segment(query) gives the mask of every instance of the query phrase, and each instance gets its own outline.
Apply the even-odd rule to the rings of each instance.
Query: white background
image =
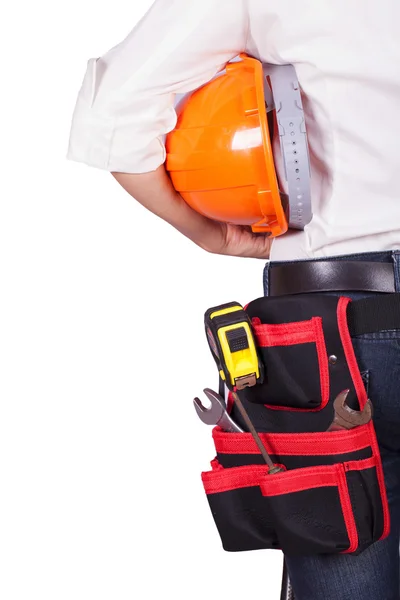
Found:
[[[214,455],[210,429],[198,420],[191,401],[205,386],[217,386],[217,373],[203,332],[203,314],[208,307],[234,300],[244,303],[262,295],[262,261],[208,255],[144,209],[122,190],[109,173],[65,160],[72,111],[89,57],[98,57],[123,39],[151,4],[149,0],[86,1],[6,3],[0,27],[1,69],[0,190],[1,194],[0,259],[0,376],[0,596],[2,600],[78,600],[179,599],[278,599],[281,580],[281,556],[279,552],[224,553],[203,490],[200,475]]]

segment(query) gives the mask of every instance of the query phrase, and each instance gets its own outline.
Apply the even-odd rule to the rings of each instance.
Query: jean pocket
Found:
[[[369,370],[365,370],[361,372],[360,371],[361,378],[365,388],[367,395],[369,394],[369,384],[370,372]]]

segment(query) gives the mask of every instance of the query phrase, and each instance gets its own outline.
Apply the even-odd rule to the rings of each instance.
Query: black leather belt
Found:
[[[395,280],[393,264],[389,262],[378,262],[337,260],[333,261],[327,260],[317,261],[307,261],[276,265],[271,264],[269,271],[269,296],[275,296],[304,293],[339,291],[357,291],[395,293]]]
[[[349,292],[353,291],[370,292],[385,292],[377,296],[350,302],[347,313],[349,329],[352,336],[381,331],[385,330],[400,329],[400,293],[395,293],[395,280],[393,264],[388,262],[346,261],[328,261],[322,260],[273,265],[269,270],[269,296],[275,296],[304,293],[323,292]]]

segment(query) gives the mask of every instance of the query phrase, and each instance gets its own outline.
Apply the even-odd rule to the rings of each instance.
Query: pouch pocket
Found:
[[[270,476],[261,454],[250,433],[227,433],[217,426],[213,430],[213,439],[217,457],[211,462],[212,470],[201,474],[210,507],[225,551],[240,551],[262,549],[280,549],[290,554],[359,553],[374,542],[387,536],[390,529],[389,512],[381,463],[372,422],[350,430],[289,434],[285,433],[259,434],[265,448],[275,464],[279,464],[286,470]]]
[[[277,324],[262,324],[259,318],[252,318],[252,324],[260,355],[266,369],[265,381],[258,391],[263,398],[262,403],[272,408],[307,410],[320,410],[325,407],[329,400],[329,375],[328,358],[322,325],[322,319],[318,316],[305,321]],[[253,396],[251,400],[256,401]]]
[[[224,469],[217,461],[213,461],[213,470],[202,474],[203,483],[211,510],[225,551],[239,551],[259,549],[279,549],[294,555],[345,553],[358,554],[378,538],[382,531],[382,504],[376,501],[379,488],[376,473],[375,456],[361,461],[295,469],[269,476],[265,465],[253,465]],[[349,483],[347,479],[355,473],[363,479],[363,485]]]

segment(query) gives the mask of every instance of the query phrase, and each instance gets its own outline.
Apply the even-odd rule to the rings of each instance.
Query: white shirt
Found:
[[[207,82],[241,51],[267,63],[294,64],[302,90],[311,159],[313,219],[304,231],[293,231],[273,241],[271,260],[285,260],[400,248],[400,0],[198,0],[157,0],[145,16],[124,40],[101,57],[89,59],[73,116],[67,158],[110,171],[137,173],[153,171],[165,161],[164,135],[175,127],[176,119],[174,95],[186,93]]]

